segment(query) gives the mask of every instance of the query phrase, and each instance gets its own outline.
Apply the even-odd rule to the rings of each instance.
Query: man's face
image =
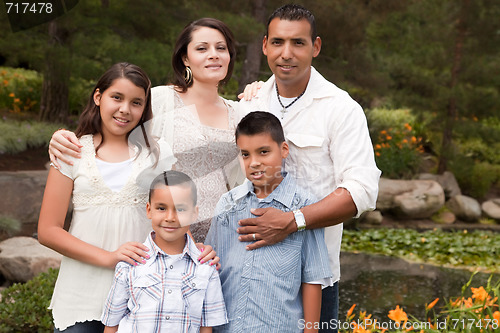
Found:
[[[263,52],[267,57],[269,67],[275,75],[281,95],[285,97],[294,97],[299,95],[306,87],[310,76],[311,60],[319,54],[321,47],[321,41],[319,37],[315,38],[314,44],[311,38],[311,27],[308,21],[304,19],[296,21],[282,20],[277,17],[270,22],[268,28],[268,34],[263,41]]]

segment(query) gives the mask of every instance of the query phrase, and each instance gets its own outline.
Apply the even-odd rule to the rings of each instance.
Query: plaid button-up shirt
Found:
[[[151,250],[147,253],[151,256],[144,265],[135,266],[122,262],[117,265],[114,280],[105,305],[101,321],[108,326],[120,325],[118,332],[184,332],[188,333],[198,332],[201,326],[213,327],[228,322],[218,273],[213,266],[198,263],[197,257],[200,253],[191,238],[186,235],[186,244],[182,254],[171,256],[164,253],[154,242],[155,235],[153,231],[144,244]]]

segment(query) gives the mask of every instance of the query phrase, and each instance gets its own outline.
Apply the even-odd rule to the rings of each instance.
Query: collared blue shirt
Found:
[[[186,235],[186,244],[181,254],[172,256],[165,254],[153,241],[155,234],[153,231],[144,244],[150,249],[148,253],[150,257],[144,265],[134,266],[121,261],[116,267],[114,281],[106,301],[101,321],[108,326],[120,325],[118,332],[179,332],[192,333],[199,332],[200,326],[212,327],[228,322],[218,273],[213,266],[198,263],[197,257],[200,253],[191,238]]]
[[[323,229],[315,229],[292,233],[282,242],[250,251],[245,248],[249,243],[239,241],[237,231],[239,219],[256,217],[250,213],[250,209],[272,207],[285,211],[294,210],[316,202],[314,196],[298,186],[292,178],[285,174],[284,179],[269,196],[261,200],[257,198],[253,190],[253,184],[248,181],[222,196],[217,206],[209,232],[205,243],[212,245],[221,259],[221,269],[220,276],[229,319],[228,324],[214,328],[214,332],[254,332],[300,332],[299,321],[303,316],[301,284],[331,277]]]

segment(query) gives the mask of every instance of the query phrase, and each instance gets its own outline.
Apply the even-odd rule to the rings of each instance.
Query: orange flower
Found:
[[[496,321],[497,324],[500,324],[500,311],[495,311],[493,314],[493,320]]]
[[[380,133],[383,135],[386,135],[387,133],[387,131],[386,130],[382,130]]]
[[[7,86],[9,82],[8,80],[3,80],[4,87],[5,86]]]
[[[404,125],[407,130],[410,131],[412,130],[412,127],[407,123]]]
[[[15,94],[14,93],[10,93],[9,96],[10,97],[15,97]]]
[[[397,304],[396,309],[392,310],[389,311],[389,313],[388,317],[392,320],[399,323],[402,321],[406,322],[408,319],[407,315],[403,310],[403,309],[398,306]]]
[[[375,147],[375,149],[381,149],[382,148],[380,144],[376,144]]]
[[[414,143],[418,142],[417,141],[417,138],[414,136],[411,137],[411,142]]]
[[[388,135],[386,137],[387,140],[391,140],[392,138],[392,136]]]
[[[426,306],[426,310],[430,310],[431,309],[435,306],[439,299],[440,298],[436,298],[436,299]]]
[[[472,298],[479,302],[484,302],[488,297],[488,293],[482,286],[478,288],[471,287],[472,293],[473,293]]]
[[[14,103],[19,103],[20,101],[20,99],[19,98],[15,98],[14,101]]]
[[[348,311],[346,316],[348,317],[352,315],[353,311],[356,306],[356,304],[353,304],[349,310]]]
[[[376,151],[378,152],[375,152],[376,157],[377,156],[381,156],[380,152]]]

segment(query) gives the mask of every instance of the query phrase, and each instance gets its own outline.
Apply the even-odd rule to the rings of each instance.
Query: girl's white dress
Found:
[[[148,192],[148,188],[137,186],[138,175],[152,165],[152,157],[145,148],[132,163],[132,171],[128,180],[119,192],[114,192],[108,188],[100,174],[96,164],[95,151],[92,134],[80,137],[80,141],[83,146],[81,159],[73,159],[73,167],[62,162],[60,172],[74,181],[73,196],[73,214],[69,232],[76,237],[88,243],[109,251],[114,251],[124,243],[131,241],[142,242],[146,239],[151,229],[151,223],[146,216],[146,207]],[[67,257],[63,257],[58,278],[55,287],[50,306],[53,314],[55,327],[62,331],[78,322],[94,320],[100,320],[104,303],[112,283],[115,270],[90,265]],[[171,150],[162,145],[160,148],[162,152]]]

